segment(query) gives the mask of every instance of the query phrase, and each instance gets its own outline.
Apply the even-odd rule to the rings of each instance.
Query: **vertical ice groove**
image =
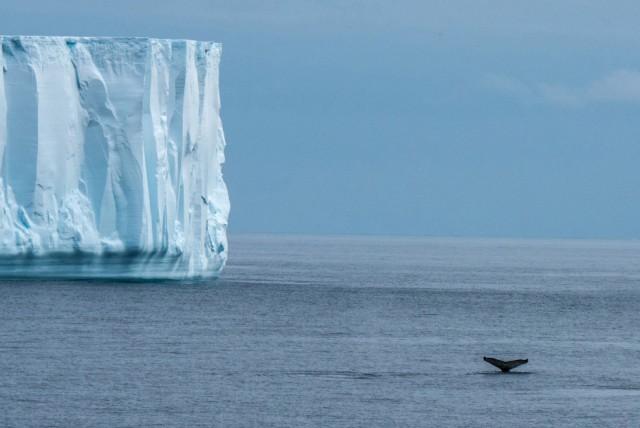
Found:
[[[6,147],[7,139],[7,106],[5,92],[4,76],[7,70],[6,64],[4,60],[4,56],[0,45],[0,174],[2,173],[3,167],[4,152]]]
[[[115,200],[111,183],[112,157],[113,148],[119,132],[119,127],[113,107],[109,101],[109,93],[102,74],[95,63],[86,42],[80,41],[73,45],[73,58],[80,95],[80,102],[85,113],[87,125],[85,131],[83,176],[96,218],[99,233],[107,244],[107,249],[114,244],[118,246],[120,241],[117,235],[116,220],[116,209]]]
[[[54,262],[36,269],[51,276],[99,276],[180,278],[216,276],[226,261],[226,230],[229,201],[221,170],[224,157],[225,139],[220,117],[219,68],[220,46],[214,43],[183,40],[22,36],[0,36],[2,47],[0,51],[0,272],[20,272],[31,275],[19,261],[21,255],[48,260],[49,254],[92,254],[96,259],[90,263],[79,262],[71,271]]]
[[[106,203],[113,202],[117,235],[128,251],[152,251],[150,212],[143,147],[142,122],[142,113],[144,94],[144,79],[146,66],[148,43],[140,43],[135,39],[125,39],[114,45],[114,41],[109,39],[99,39],[98,43],[92,40],[86,45],[102,76],[107,96],[106,103],[110,106],[115,122],[114,135],[109,135],[109,172],[108,183],[110,195],[106,195]]]
[[[0,252],[11,254],[15,254],[15,243],[13,227],[13,219],[10,208],[7,203],[4,188],[3,176],[4,156],[7,140],[7,107],[5,93],[4,75],[7,69],[2,48],[0,45]]]
[[[145,80],[146,88],[144,116],[145,156],[150,197],[150,206],[154,241],[161,251],[167,251],[170,245],[170,240],[167,222],[169,218],[173,219],[173,215],[167,215],[166,211],[169,206],[173,207],[171,180],[169,173],[168,148],[168,109],[171,50],[171,42],[164,40],[153,40],[150,44],[148,66]]]
[[[206,203],[202,205],[202,213],[203,221],[201,227],[201,236],[205,239],[201,244],[204,248],[204,253],[202,257],[203,263],[207,263],[209,259],[216,256],[216,252],[219,245],[215,230],[212,224],[215,220],[215,210],[214,197],[215,185],[217,178],[215,172],[219,169],[217,153],[217,133],[219,126],[218,71],[217,51],[213,44],[202,44],[200,47],[203,60],[203,86],[202,114],[200,127],[202,146],[201,154],[205,161],[201,162],[202,166],[201,175],[202,191],[206,198]]]
[[[226,144],[222,122],[220,118],[221,100],[219,86],[219,66],[221,54],[221,47],[217,44],[213,44],[211,61],[216,65],[213,69],[215,74],[211,80],[215,85],[215,117],[217,121],[215,144],[216,168],[211,170],[207,183],[215,183],[211,196],[211,200],[216,202],[209,205],[209,213],[208,226],[209,234],[213,240],[214,249],[217,258],[220,263],[224,263],[228,246],[226,235],[227,221],[230,209],[230,203],[227,188],[222,176],[222,165],[225,161],[224,151]]]
[[[198,74],[196,59],[196,43],[188,41],[186,45],[185,72],[185,82],[183,108],[182,150],[181,187],[183,212],[182,225],[184,233],[184,246],[189,254],[189,271],[194,272],[200,268],[199,258],[201,251],[199,246],[200,238],[199,216],[198,203],[202,203],[197,188],[197,172],[196,168],[198,160],[197,144],[198,134],[199,99]]]
[[[36,166],[38,146],[37,124],[38,120],[37,107],[38,100],[34,72],[24,49],[21,38],[3,38],[2,48],[7,71],[4,75],[5,93],[7,108],[6,130],[7,140],[5,148],[3,178],[6,186],[12,188],[17,205],[23,208],[25,212],[33,210],[33,205],[37,170]]]
[[[33,221],[41,229],[40,234],[46,247],[61,249],[70,249],[96,246],[93,230],[93,216],[82,210],[75,210],[75,204],[80,203],[76,196],[78,188],[82,163],[82,152],[84,137],[84,127],[75,72],[68,47],[64,39],[39,38],[22,41],[28,56],[32,61],[32,67],[34,71],[38,96],[38,148],[36,185],[34,199]],[[85,225],[88,229],[81,233],[74,228],[79,225]],[[66,218],[59,220],[59,210],[63,206]],[[90,216],[87,218],[73,218],[85,214]],[[60,236],[60,226],[64,233]]]
[[[169,138],[168,142],[171,174],[175,200],[173,208],[170,212],[174,214],[174,219],[167,218],[168,228],[173,228],[174,244],[173,250],[177,253],[185,252],[184,237],[185,212],[184,203],[184,189],[182,185],[182,172],[185,140],[184,142],[184,102],[186,75],[187,41],[174,41],[172,51],[170,89],[172,93],[169,112],[170,116],[169,125]]]

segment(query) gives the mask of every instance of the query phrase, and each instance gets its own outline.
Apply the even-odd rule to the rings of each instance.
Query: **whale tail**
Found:
[[[498,359],[487,357],[483,357],[484,361],[485,361],[500,369],[500,370],[504,372],[508,372],[512,369],[527,363],[529,359],[521,359],[509,361],[503,361]]]

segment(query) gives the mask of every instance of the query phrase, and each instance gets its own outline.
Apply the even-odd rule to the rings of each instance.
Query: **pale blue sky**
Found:
[[[0,0],[0,33],[11,34],[144,36],[214,40],[223,43],[221,84],[223,116],[228,142],[225,175],[232,203],[231,232],[349,233],[464,236],[614,238],[640,238],[640,1],[458,1],[378,0],[214,1],[204,0],[158,1]]]

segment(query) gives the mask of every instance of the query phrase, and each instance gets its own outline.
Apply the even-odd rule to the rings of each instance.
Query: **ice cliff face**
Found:
[[[205,42],[146,39],[0,36],[0,272],[0,276],[185,278],[217,276],[225,262],[227,251],[226,228],[229,209],[228,193],[221,174],[225,143],[221,121],[218,82],[221,45]]]

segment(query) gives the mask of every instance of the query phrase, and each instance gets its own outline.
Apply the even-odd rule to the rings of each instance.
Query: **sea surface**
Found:
[[[0,427],[85,426],[126,427],[268,426],[289,427],[425,426],[430,427],[640,427],[640,243],[631,241],[575,241],[264,235],[230,235],[229,261],[218,282],[205,284],[26,281],[0,281]],[[505,374],[481,360],[484,355],[504,359],[529,358],[529,363]]]

